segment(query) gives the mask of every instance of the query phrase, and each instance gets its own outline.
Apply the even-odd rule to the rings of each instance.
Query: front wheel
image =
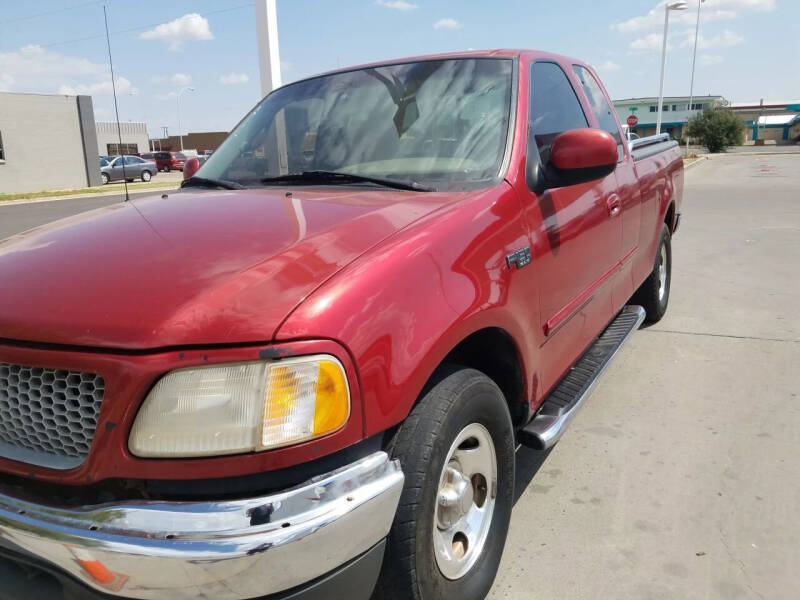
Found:
[[[661,232],[653,269],[631,299],[631,303],[641,305],[645,310],[647,323],[653,323],[658,322],[666,312],[669,300],[671,280],[671,237],[669,227],[664,223]]]
[[[102,185],[105,185],[109,183],[110,179],[109,175],[103,172],[102,174],[101,172],[101,179]]]
[[[506,538],[513,501],[514,477],[514,440],[512,423],[504,396],[496,384],[483,374],[473,369],[450,367],[438,375],[396,433],[390,445],[392,456],[400,460],[406,479],[395,520],[387,540],[387,552],[375,597],[386,600],[412,599],[417,600],[482,600],[488,593],[496,575]]]
[[[151,179],[151,172],[146,170],[141,173],[141,180],[144,182],[149,182]]]

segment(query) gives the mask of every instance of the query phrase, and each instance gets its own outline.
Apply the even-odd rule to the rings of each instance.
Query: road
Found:
[[[125,199],[125,195],[122,193],[99,196],[60,200],[47,200],[31,202],[20,202],[0,203],[0,239],[46,223],[105,206],[121,202]],[[164,192],[142,192],[135,194],[131,194],[131,198],[141,197],[147,195],[160,194]]]
[[[571,599],[691,600],[800,599],[800,580],[795,575],[800,562],[800,400],[800,270],[800,154],[715,157],[687,171],[682,227],[675,237],[672,295],[668,314],[661,323],[636,333],[559,443],[548,454],[522,449],[518,452],[518,495],[507,546],[490,600]],[[108,197],[0,207],[0,237],[52,220],[114,202]]]

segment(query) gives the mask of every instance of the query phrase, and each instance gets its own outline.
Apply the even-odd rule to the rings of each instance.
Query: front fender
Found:
[[[404,420],[428,379],[446,356],[463,338],[480,329],[493,326],[505,330],[520,350],[527,397],[530,403],[536,391],[535,355],[540,342],[535,339],[538,316],[538,297],[532,269],[509,269],[505,256],[530,244],[518,197],[506,182],[452,204],[405,229],[347,267],[310,296],[280,326],[276,340],[321,337],[333,339],[347,347],[355,361],[362,391],[365,436],[375,434]]]

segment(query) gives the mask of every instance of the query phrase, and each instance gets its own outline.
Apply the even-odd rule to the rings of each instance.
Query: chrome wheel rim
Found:
[[[447,579],[454,580],[464,576],[471,568],[483,552],[490,528],[496,499],[497,475],[497,461],[495,448],[488,430],[482,424],[474,423],[464,428],[457,436],[450,448],[439,480],[433,526],[434,553],[438,568]]]
[[[667,254],[666,245],[662,243],[660,250],[658,269],[659,283],[659,288],[658,293],[659,301],[663,301],[667,287]]]
[[[149,172],[144,172],[142,178],[145,182],[149,181],[151,177],[150,176]]]

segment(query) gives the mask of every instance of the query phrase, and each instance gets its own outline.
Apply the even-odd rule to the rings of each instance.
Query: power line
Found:
[[[48,44],[38,44],[43,48],[47,48],[55,46],[85,41],[104,38],[105,34],[100,34],[84,37],[65,40]],[[111,32],[111,35],[116,35],[144,30],[152,28],[174,19],[167,19],[156,23],[119,30]],[[254,6],[252,2],[227,8],[210,11],[199,16],[208,16]],[[100,2],[92,2],[95,4]]]
[[[19,22],[59,13],[88,6],[100,4],[105,0],[95,0],[75,5],[28,15],[9,19],[4,19],[0,20],[0,24],[5,24]]]

